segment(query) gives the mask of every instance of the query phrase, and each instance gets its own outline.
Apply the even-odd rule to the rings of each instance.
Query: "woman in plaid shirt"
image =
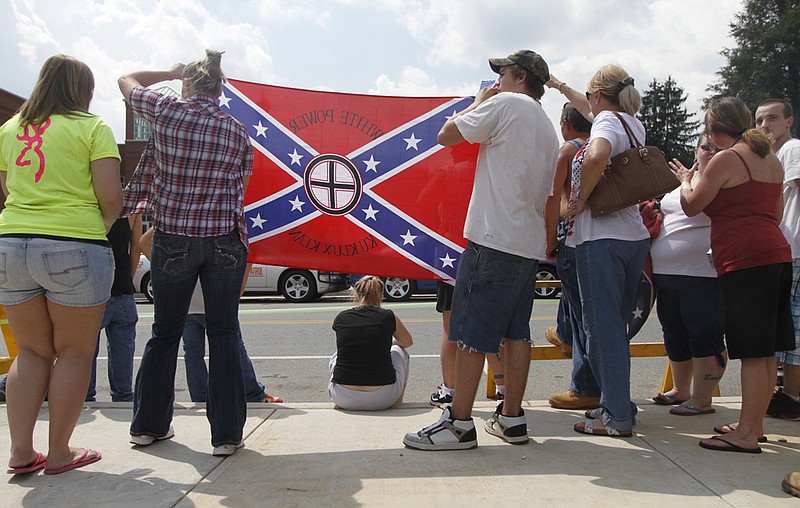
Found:
[[[185,65],[177,63],[167,71],[137,71],[119,78],[120,89],[134,112],[152,123],[152,138],[124,194],[123,215],[150,211],[156,229],[153,240],[151,271],[154,295],[154,320],[152,336],[145,348],[136,381],[131,443],[142,446],[173,436],[172,421],[177,353],[193,290],[199,276],[205,302],[209,347],[209,387],[206,405],[215,455],[230,455],[243,445],[242,432],[246,414],[246,404],[238,352],[238,304],[246,263],[247,237],[243,214],[243,196],[252,169],[253,153],[246,127],[220,109],[217,101],[225,78],[220,68],[221,53],[206,49],[206,58]],[[170,97],[145,88],[152,84],[173,79],[182,80],[182,98]]]

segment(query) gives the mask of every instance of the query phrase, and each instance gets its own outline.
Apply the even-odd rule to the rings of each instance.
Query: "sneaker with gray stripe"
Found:
[[[502,415],[503,405],[501,401],[493,415],[485,424],[485,428],[486,432],[502,439],[511,444],[527,444],[529,441],[524,410],[520,410],[520,415],[513,417]]]
[[[451,410],[449,406],[443,410],[442,417],[434,424],[424,428],[418,432],[406,434],[402,442],[408,447],[421,450],[454,450],[469,449],[477,447],[477,436],[473,420],[456,420],[451,415]]]

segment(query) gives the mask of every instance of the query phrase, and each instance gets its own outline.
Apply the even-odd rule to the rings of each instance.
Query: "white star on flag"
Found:
[[[380,164],[380,161],[375,161],[373,155],[371,155],[369,160],[367,160],[361,161],[366,164],[366,168],[365,172],[368,171],[373,171],[377,173],[377,165]]]
[[[233,99],[225,96],[224,92],[220,95],[219,100],[219,106],[222,107],[227,107],[229,110],[230,108],[229,102]]]
[[[260,119],[258,123],[259,124],[253,126],[256,130],[257,132],[256,137],[260,136],[264,136],[266,139],[266,131],[268,127],[262,125]]]
[[[265,229],[263,227],[263,223],[267,222],[267,220],[261,218],[260,213],[255,217],[251,217],[250,220],[252,221],[252,225],[253,227],[257,227],[261,229]]]
[[[407,230],[407,233],[404,235],[400,235],[400,236],[403,240],[403,245],[410,244],[415,247],[414,241],[417,237],[418,236],[411,235],[410,230]]]
[[[451,115],[445,117],[448,121],[457,115],[457,113],[454,109],[453,112]]]
[[[413,132],[410,138],[403,138],[404,142],[405,140],[407,144],[406,150],[413,148],[416,150],[419,150],[417,146],[417,144],[422,140],[415,138],[415,136]]]
[[[371,219],[377,221],[376,216],[376,214],[381,210],[376,210],[372,208],[371,204],[369,204],[368,209],[362,209],[362,210],[366,215],[365,220],[367,220]]]
[[[299,195],[296,195],[295,199],[288,202],[292,204],[292,208],[291,211],[298,210],[302,213],[302,206],[306,203],[299,199]]]
[[[643,315],[643,310],[638,308],[635,308],[633,312],[632,312],[634,319],[642,319]]]
[[[448,253],[445,254],[447,255],[443,258],[439,258],[439,260],[443,263],[442,267],[454,267],[454,264],[453,264],[456,259],[457,258],[450,258]]]
[[[300,162],[303,156],[297,153],[296,149],[294,149],[292,154],[288,154],[291,158],[292,160],[291,165],[298,164],[296,165],[301,165],[301,163]]]

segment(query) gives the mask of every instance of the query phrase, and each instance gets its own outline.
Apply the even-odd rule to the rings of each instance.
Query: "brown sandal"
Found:
[[[612,437],[632,437],[634,433],[630,430],[626,431],[620,431],[610,427],[606,427],[601,423],[596,420],[588,419],[582,422],[579,422],[574,425],[574,431],[585,434]]]

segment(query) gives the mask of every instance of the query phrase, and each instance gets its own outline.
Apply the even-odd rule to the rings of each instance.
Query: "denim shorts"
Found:
[[[532,312],[538,260],[525,258],[469,242],[460,258],[452,306],[448,340],[473,351],[497,355],[504,340],[524,340],[530,342],[530,320]]]
[[[75,307],[89,307],[102,304],[109,300],[115,266],[112,248],[87,242],[38,238],[0,237],[0,305],[16,305],[26,302],[43,293],[48,300],[60,305]]]

